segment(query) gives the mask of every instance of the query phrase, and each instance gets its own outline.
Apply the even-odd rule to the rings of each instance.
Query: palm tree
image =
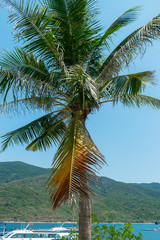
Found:
[[[103,104],[108,103],[116,104],[120,102],[127,106],[140,106],[147,105],[156,109],[160,109],[160,100],[142,94],[147,86],[155,84],[153,71],[148,71],[124,75],[119,75],[122,69],[128,67],[137,55],[143,55],[147,47],[152,41],[160,37],[160,15],[156,16],[148,23],[133,32],[122,41],[115,49],[111,51],[112,37],[118,30],[124,27],[135,19],[138,8],[128,10],[115,20],[105,32],[96,18],[97,13],[94,0],[42,0],[38,2],[7,0],[3,2],[10,7],[9,21],[14,24],[14,37],[22,47],[17,47],[12,51],[5,51],[0,60],[0,92],[5,101],[1,106],[1,111],[20,112],[41,109],[45,112],[43,116],[18,129],[3,135],[2,150],[5,150],[8,146],[18,144],[26,144],[26,149],[34,151],[41,150],[46,150],[54,144],[59,145],[54,158],[52,171],[47,184],[51,201],[54,209],[58,208],[64,202],[75,198],[79,198],[79,240],[91,240],[91,206],[90,199],[93,192],[91,185],[96,183],[95,173],[105,162],[104,156],[100,152],[94,143],[85,125],[88,115],[97,112]],[[8,97],[13,97],[12,101],[8,101]]]

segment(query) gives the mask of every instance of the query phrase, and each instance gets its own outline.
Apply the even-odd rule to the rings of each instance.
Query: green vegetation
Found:
[[[120,227],[116,227],[116,225],[112,225],[100,224],[100,221],[95,214],[92,214],[92,230],[91,234],[92,236],[92,240],[132,240],[142,240],[143,236],[139,231],[138,235],[139,236],[135,235],[135,232],[131,224],[130,223],[126,223],[123,225],[118,226]],[[72,229],[68,238],[63,237],[62,239],[65,240],[70,239],[74,240],[78,240],[78,234],[75,233],[77,232],[73,230]]]
[[[138,240],[142,240],[143,235],[140,232],[137,237],[134,232],[135,232],[133,228],[130,223],[125,223],[125,224],[118,227],[118,228],[114,225],[106,226],[108,225],[100,225],[100,221],[95,214],[92,214],[92,224],[93,222],[92,230],[92,239],[95,240],[131,240],[131,239]]]
[[[112,225],[110,226],[104,225],[100,226],[99,224],[94,225],[93,227],[92,234],[93,240],[115,240],[113,239],[120,240],[132,240],[130,239],[138,240],[142,240],[143,235],[140,232],[138,236],[137,237],[134,233],[134,230],[130,224],[125,223],[124,225],[117,229],[116,226]]]
[[[16,161],[18,162],[6,162],[0,163],[0,183],[5,183],[25,178],[38,176],[42,174],[49,174],[51,170],[29,165],[21,162]]]
[[[49,199],[48,194],[45,190],[45,184],[49,176],[50,170],[33,166],[20,162],[10,162],[6,163],[0,163],[0,177],[3,171],[7,173],[3,177],[3,182],[0,183],[0,221],[4,220],[23,221],[77,221],[78,215],[78,208],[74,207],[73,211],[70,210],[70,205],[66,204],[62,206],[57,210],[53,212]],[[100,188],[96,188],[97,196],[94,196],[92,202],[93,210],[100,219],[100,221],[121,222],[153,222],[160,219],[160,190],[159,190],[151,189],[152,184],[145,184],[145,188],[139,184],[128,184],[119,182],[103,177],[102,177],[98,184],[102,187]],[[14,175],[16,174],[17,180],[12,180]],[[37,173],[35,177],[32,176],[33,172]],[[22,174],[22,168],[23,170],[23,177]],[[160,183],[158,188],[160,189]]]

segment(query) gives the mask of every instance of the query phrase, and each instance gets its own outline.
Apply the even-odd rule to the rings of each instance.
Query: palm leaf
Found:
[[[154,109],[158,109],[156,110],[160,109],[160,99],[158,99],[148,96],[139,94],[135,95],[125,94],[123,94],[121,95],[115,99],[114,104],[118,104],[116,103],[121,102],[124,106],[131,107],[140,107],[145,106],[152,107]]]
[[[11,52],[12,51],[4,51],[6,52],[2,54],[0,61],[0,65],[4,71],[5,70],[6,70],[14,72],[19,72],[24,75],[29,76],[36,79],[40,79],[42,81],[46,81],[46,79],[49,79],[49,73],[47,68],[42,60],[38,60],[36,56],[35,56],[31,53],[27,53],[24,49],[16,48]]]
[[[92,182],[92,177],[95,171],[95,168],[100,167],[104,162],[104,158],[98,150],[91,139],[83,123],[79,119],[77,116],[71,122],[65,135],[58,149],[53,162],[53,168],[48,184],[49,192],[51,201],[54,209],[60,206],[65,200],[70,199],[71,195],[78,194],[82,191],[85,196],[88,192],[93,192],[87,184]]]
[[[66,99],[67,95],[63,93],[60,89],[61,81],[58,80],[62,77],[62,71],[56,71],[48,69],[43,60],[38,60],[37,57],[30,53],[25,52],[24,49],[15,48],[15,50],[11,52],[5,52],[2,56],[0,60],[0,64],[1,68],[0,73],[0,89],[1,93],[5,93],[4,96],[4,101],[11,89],[14,93],[14,99],[17,95],[17,99],[20,96],[19,93],[25,94],[25,98],[33,98],[42,96],[44,100],[44,98],[56,96],[58,98],[57,94],[63,96],[62,102]]]
[[[61,68],[61,69],[65,71],[65,65],[62,58],[62,50],[60,47],[58,42],[55,37],[55,32],[59,26],[59,24],[57,21],[53,27],[52,25],[53,21],[52,20],[53,16],[48,11],[48,9],[43,6],[41,10],[34,0],[30,5],[30,0],[25,4],[24,0],[20,0],[18,4],[15,0],[6,0],[7,4],[12,7],[13,10],[9,17],[9,21],[12,23],[15,22],[16,24],[14,28],[15,32],[16,32],[15,37],[23,41],[25,44],[24,48],[28,51],[34,52],[37,56],[45,61],[53,63],[53,59]]]
[[[147,46],[152,43],[152,40],[157,39],[159,39],[160,35],[160,15],[158,15],[155,17],[149,22],[145,25],[141,27],[133,32],[122,41],[111,53],[104,62],[99,70],[99,75],[97,79],[98,80],[102,78],[103,79],[110,78],[114,76],[117,76],[122,68],[127,66],[134,60],[137,55],[141,55],[142,57],[145,52]]]
[[[63,117],[62,117],[64,113],[60,115],[60,113],[55,115],[54,112],[43,116],[43,117],[39,118],[24,126],[6,134],[1,137],[3,138],[2,145],[2,151],[3,151],[9,146],[16,144],[23,144],[21,145],[27,144],[31,144],[29,143],[42,135],[44,135],[43,141],[37,141],[37,144],[33,144],[28,147],[28,149],[36,150],[39,147],[40,150],[49,148],[53,143],[58,143],[61,139],[65,131],[65,125],[63,121],[62,122]],[[46,134],[45,135],[43,134],[46,130]]]
[[[68,80],[68,84],[69,82],[71,91],[70,93],[70,100],[69,105],[73,106],[73,109],[76,104],[76,102],[79,109],[79,110],[83,110],[88,108],[88,110],[92,107],[97,105],[98,98],[98,94],[96,86],[94,80],[85,72],[81,66],[77,65],[71,67],[69,73],[70,73],[70,77]]]
[[[109,51],[109,43],[106,42],[106,40],[112,40],[111,35],[113,34],[123,27],[124,27],[130,23],[134,20],[135,20],[135,18],[137,10],[139,10],[139,7],[135,7],[135,8],[130,9],[125,12],[116,19],[112,24],[105,32],[102,37],[101,37],[92,51],[93,51],[91,55],[90,59],[88,63],[87,70],[89,71],[90,68],[94,61],[97,56],[97,52],[100,51],[100,47],[102,47],[104,42],[107,47]]]
[[[35,98],[44,99],[51,98],[53,102],[60,105],[61,106],[66,106],[65,103],[68,96],[59,89],[58,89],[51,85],[40,80],[29,77],[31,76],[24,75],[19,72],[9,71],[5,70],[1,70],[0,73],[0,93],[2,93],[4,97],[3,99],[5,103],[8,95],[11,96],[11,90],[13,93],[13,99],[17,102],[19,99],[24,98],[30,98],[34,99]]]
[[[0,105],[1,112],[5,112],[5,107],[7,112],[10,108],[12,108],[11,112],[20,112],[23,106],[25,111],[29,108],[33,110],[34,109],[40,109],[40,108],[46,111],[59,109],[60,112],[63,108],[65,108],[67,112],[68,111],[72,112],[72,109],[68,106],[68,102],[70,97],[65,93],[59,89],[53,87],[46,83],[30,78],[24,75],[21,76],[19,73],[13,73],[9,71],[2,71],[4,70],[0,71],[0,93],[4,94],[4,103]],[[13,101],[6,103],[6,98],[8,94],[12,89],[13,91]],[[19,110],[17,109],[19,106]],[[10,93],[9,96],[11,97]]]
[[[147,86],[153,85],[155,84],[154,77],[154,72],[150,71],[144,71],[146,72],[142,72],[131,74],[130,74],[119,76],[116,77],[105,81],[100,84],[99,85],[98,90],[99,88],[100,97],[102,98],[106,97],[113,98],[121,94],[128,94],[135,95],[145,90]]]
[[[8,93],[12,87],[12,86],[14,83],[15,76],[12,72],[8,71],[0,70],[0,94],[3,94],[4,98],[4,102],[6,100]]]
[[[98,21],[94,20],[97,13],[95,10],[94,3],[96,1],[90,0],[91,1],[81,0],[58,0],[60,1],[52,0],[42,0],[49,8],[54,14],[54,18],[60,22],[60,27],[58,30],[59,35],[61,36],[59,40],[61,44],[65,50],[64,55],[65,62],[67,65],[82,64],[86,58],[92,51],[92,47],[96,42],[99,37],[99,33],[100,29]]]
[[[11,52],[9,52],[5,51],[0,60],[0,65],[2,69],[0,72],[0,86],[1,92],[4,92],[7,88],[7,94],[12,88],[17,90],[13,92],[17,92],[17,96],[18,94],[18,88],[22,93],[25,87],[27,94],[34,90],[34,93],[38,88],[40,91],[40,81],[41,83],[41,91],[45,84],[45,88],[48,88],[48,92],[51,92],[51,87],[49,87],[49,84],[50,76],[47,68],[42,60],[38,60],[33,54],[29,53],[26,52],[22,49],[15,48],[15,50]],[[31,87],[33,84],[34,83],[34,87]],[[8,85],[9,81],[11,83]],[[53,84],[53,80],[52,82],[52,86]]]
[[[40,110],[47,111],[51,110],[56,107],[54,106],[56,105],[54,101],[55,100],[51,101],[51,98],[45,97],[34,97],[30,98],[25,98],[16,100],[9,102],[5,102],[2,104],[0,104],[0,113],[10,115],[11,113],[11,115],[19,113],[23,113],[24,114],[27,112],[35,111]],[[60,109],[59,110],[60,112]]]
[[[125,12],[116,19],[106,31],[102,37],[99,43],[100,46],[102,43],[103,42],[113,34],[119,30],[120,29],[126,26],[130,23],[134,21],[136,16],[137,11],[141,8],[140,7],[137,7],[130,9]]]
[[[65,133],[66,127],[65,121],[72,116],[64,112],[60,114],[60,110],[59,113],[50,120],[52,121],[49,121],[41,133],[40,133],[38,138],[37,138],[29,144],[26,148],[26,150],[30,150],[34,151],[41,150],[41,151],[45,150],[45,151],[53,145],[54,142],[55,146],[58,142],[59,143]]]

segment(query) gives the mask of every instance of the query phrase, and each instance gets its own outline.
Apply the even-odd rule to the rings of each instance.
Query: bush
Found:
[[[143,236],[139,231],[138,237],[137,235],[136,237],[135,232],[133,228],[130,223],[126,223],[117,228],[117,226],[113,225],[107,226],[109,225],[104,224],[102,225],[101,226],[100,221],[95,214],[92,214],[92,240],[142,240]],[[78,234],[73,230],[72,230],[69,236],[69,238],[64,238],[64,237],[61,239],[66,240],[70,239],[73,240],[78,240]]]

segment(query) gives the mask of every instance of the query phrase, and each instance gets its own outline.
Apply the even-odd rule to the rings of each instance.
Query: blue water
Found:
[[[146,230],[148,229],[160,227],[153,224],[132,224],[132,226],[134,229],[137,236],[140,231],[143,235],[143,240],[160,240],[160,231],[144,231],[144,229]],[[32,229],[48,229],[56,226],[60,226],[62,224],[54,223],[33,223],[33,225],[29,227]],[[8,231],[14,230],[15,228],[20,229],[24,228],[27,224],[25,223],[7,223],[7,227],[6,227]],[[74,225],[71,223],[66,223],[62,226],[67,227],[71,227]],[[119,223],[118,226],[120,225]]]

